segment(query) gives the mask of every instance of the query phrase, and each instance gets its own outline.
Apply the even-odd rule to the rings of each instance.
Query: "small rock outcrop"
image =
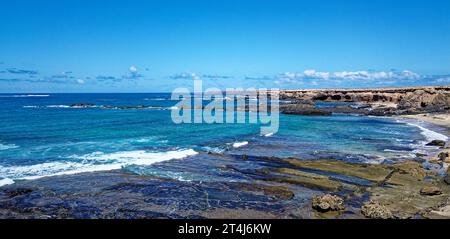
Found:
[[[95,104],[85,103],[82,103],[78,104],[73,104],[69,106],[72,108],[83,108],[92,107],[96,107],[96,105]]]
[[[446,175],[444,178],[444,182],[449,185],[450,185],[450,175]]]
[[[420,190],[420,194],[422,195],[429,196],[439,195],[442,194],[442,190],[441,189],[437,187],[432,186],[430,187],[425,187]]]
[[[318,196],[314,196],[312,199],[312,205],[313,209],[314,209],[321,212],[333,211],[337,211],[344,210],[345,208],[344,201],[341,197],[333,195],[327,194],[326,195]]]
[[[430,146],[444,147],[446,143],[445,141],[441,140],[434,140],[432,141],[425,145]]]
[[[441,161],[446,161],[449,157],[449,152],[441,152],[440,154],[439,152],[438,159]]]
[[[33,189],[27,188],[16,188],[14,189],[8,189],[4,191],[8,197],[12,198],[13,197],[29,194],[29,193],[33,192]]]
[[[447,173],[445,177],[444,178],[444,182],[449,185],[450,185],[450,166],[447,170]]]
[[[312,105],[308,104],[287,104],[289,105],[284,105],[280,106],[280,109],[281,113],[285,114],[300,115],[331,115],[331,112],[324,110],[316,108]]]
[[[370,201],[370,202],[364,204],[361,209],[361,212],[365,217],[373,219],[389,219],[393,218],[393,214],[392,213],[386,206],[382,205],[378,202],[374,201]]]

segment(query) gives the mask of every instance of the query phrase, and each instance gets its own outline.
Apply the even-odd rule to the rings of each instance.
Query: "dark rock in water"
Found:
[[[302,115],[331,115],[331,112],[324,110],[315,108],[312,106],[308,104],[291,104],[287,105],[284,105],[280,106],[280,110],[282,114]]]
[[[446,142],[442,140],[434,140],[429,143],[425,145],[429,146],[433,146],[444,147]]]
[[[286,187],[282,186],[272,186],[257,184],[246,184],[242,183],[244,184],[238,184],[237,187],[238,189],[243,191],[258,192],[263,192],[264,194],[273,198],[285,200],[289,200],[293,198],[294,198],[295,194],[290,190]]]
[[[396,108],[390,107],[385,107],[387,108],[381,107],[379,108],[377,108],[372,110],[367,114],[374,116],[390,116],[399,114],[399,113]]]
[[[364,204],[361,209],[361,212],[365,217],[373,219],[389,219],[393,218],[392,212],[385,206],[380,204],[380,203],[375,201],[371,201],[369,202]]]
[[[139,105],[135,106],[121,106],[116,108],[123,109],[142,109],[149,108],[153,108],[152,106]]]
[[[423,157],[427,156],[427,154],[421,153],[416,153],[416,155],[415,153],[416,157]]]
[[[450,185],[450,176],[448,173],[444,178],[444,182],[449,185]]]
[[[327,111],[334,113],[349,114],[353,114],[366,115],[369,113],[369,109],[367,108],[363,108],[348,106],[337,106],[335,107],[327,108]]]
[[[343,210],[345,209],[344,200],[340,197],[334,195],[326,194],[327,195],[318,196],[314,196],[312,199],[312,205],[313,209],[314,209],[321,212],[334,211],[338,211]]]
[[[440,161],[444,161],[449,157],[449,153],[447,152],[441,152],[440,154],[439,152],[438,158]]]
[[[300,100],[295,100],[290,102],[290,103],[284,105],[294,104],[307,105],[314,107],[315,106],[315,102],[313,100],[307,99],[302,99]]]
[[[291,191],[289,190],[285,187],[280,187],[272,186],[270,187],[265,187],[263,190],[265,195],[272,195],[277,198],[287,200],[294,198],[295,194]]]
[[[148,218],[171,218],[175,219],[204,218],[278,218],[292,205],[299,206],[297,201],[287,201],[295,195],[288,187],[259,184],[252,183],[244,188],[241,183],[231,182],[200,182],[196,181],[188,182],[174,179],[130,174],[118,170],[101,172],[59,176],[39,179],[22,181],[0,188],[0,218],[73,218],[77,219],[90,218],[100,218],[104,219],[113,218],[131,219]],[[167,208],[174,208],[174,211],[168,211]]]
[[[437,187],[432,186],[430,187],[425,187],[420,190],[420,194],[422,195],[431,196],[438,195],[442,194],[442,190],[441,189]]]
[[[95,104],[85,103],[81,103],[79,104],[74,104],[70,105],[70,107],[75,108],[84,108],[89,107],[93,107],[97,106]]]
[[[28,194],[32,192],[33,190],[29,188],[14,188],[12,189],[8,189],[4,190],[4,191],[9,198],[13,198],[14,197]]]

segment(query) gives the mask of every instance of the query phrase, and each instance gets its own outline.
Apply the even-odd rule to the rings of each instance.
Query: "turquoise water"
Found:
[[[154,174],[170,177],[178,177],[182,175],[185,179],[206,176],[202,179],[213,179],[220,176],[205,171],[212,165],[221,165],[220,157],[205,156],[206,151],[231,155],[242,155],[312,158],[326,157],[365,163],[382,163],[415,158],[415,153],[426,149],[423,144],[434,137],[445,137],[431,131],[427,131],[409,123],[393,119],[344,115],[322,116],[306,116],[280,115],[280,128],[278,133],[268,137],[260,134],[260,125],[254,124],[174,124],[171,120],[171,107],[178,102],[169,100],[170,94],[40,94],[36,95],[18,94],[1,94],[0,99],[0,180],[10,180],[33,179],[46,176],[125,168],[129,171],[141,174]],[[94,107],[84,108],[69,108],[69,104],[88,103],[106,106],[134,106],[138,105],[153,106],[145,109],[126,109]],[[257,167],[258,162],[247,162],[246,167]]]

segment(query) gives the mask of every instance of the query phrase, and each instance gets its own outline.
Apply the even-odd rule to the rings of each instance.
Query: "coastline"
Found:
[[[444,147],[440,148],[438,152],[430,156],[426,157],[428,161],[438,163],[443,160],[439,159],[438,155],[442,153],[445,154],[450,154],[450,114],[434,113],[428,113],[426,114],[404,115],[400,116],[400,118],[407,119],[411,119],[437,126],[443,130],[442,134],[446,135],[447,137],[446,143]],[[443,162],[443,168],[448,169],[450,165],[450,160],[448,160]]]
[[[275,158],[269,156],[254,159],[274,163],[281,165],[267,168],[268,172],[281,173],[288,176],[274,178],[257,171],[248,175],[256,174],[264,180],[255,178],[251,184],[232,182],[185,182],[171,179],[133,174],[122,170],[114,170],[89,172],[67,175],[59,175],[31,180],[20,180],[13,184],[0,187],[0,218],[172,218],[221,218],[225,215],[231,215],[235,218],[363,218],[359,207],[371,200],[380,201],[392,211],[395,218],[414,218],[416,214],[423,218],[450,217],[449,204],[444,200],[450,192],[443,186],[442,177],[429,172],[416,162],[411,161],[392,165],[370,165],[362,167],[356,164],[341,162],[329,159],[298,160]],[[311,208],[310,201],[314,195],[322,195],[328,193],[342,196],[349,205],[345,212],[318,212]],[[177,199],[196,206],[196,210],[183,209],[167,200],[165,194],[156,192],[156,190],[171,191],[170,195],[178,195],[176,191],[180,190],[193,199]],[[442,195],[429,198],[426,203],[418,191],[429,185],[437,185],[444,189]],[[322,171],[332,175],[328,176],[301,171],[297,171],[296,167]],[[214,191],[226,190],[236,199],[231,200]],[[406,205],[399,199],[410,193],[409,199],[413,206]],[[341,182],[332,180],[333,174],[348,178]],[[433,178],[431,182],[418,180],[423,174]],[[136,201],[132,210],[129,205],[124,204],[121,200]],[[392,176],[392,167],[403,172],[397,176]],[[398,186],[391,188],[382,186],[391,183]],[[425,121],[430,117],[426,117],[421,121],[434,125],[432,121]],[[82,202],[82,207],[68,205]],[[113,205],[114,212],[103,205]],[[221,201],[234,206],[219,205]],[[284,163],[291,165],[295,169],[289,169]],[[42,208],[36,208],[32,205],[41,205]],[[246,194],[245,198],[240,198],[242,193]],[[242,209],[242,202],[247,209]],[[178,209],[169,213],[174,207]],[[246,160],[240,156],[238,160]],[[171,209],[167,211],[167,203]],[[291,215],[286,213],[292,209]],[[406,179],[402,174],[409,175]],[[191,192],[192,187],[197,188]],[[341,187],[348,188],[343,191]],[[418,119],[406,117],[413,120]],[[219,157],[230,157],[223,155]]]
[[[440,126],[445,128],[446,132],[446,134],[450,134],[450,114],[436,113],[427,113],[425,114],[417,114],[403,115],[399,116],[400,118],[413,119],[414,119],[432,124]]]
[[[442,107],[443,97],[436,100],[427,93],[416,99],[414,89],[408,89],[405,93],[393,92],[375,92],[376,96],[365,92],[353,92],[351,97],[369,100],[363,102],[355,101],[348,104],[333,104],[333,99],[345,99],[345,92],[333,92],[324,101],[331,104],[321,108],[314,104],[326,97],[305,94],[311,98],[320,97],[316,101],[305,99],[300,96],[287,105],[282,105],[285,114],[317,116],[349,115],[389,119],[388,126],[378,128],[377,120],[369,120],[364,123],[373,123],[376,130],[370,131],[363,127],[363,134],[369,135],[367,140],[378,139],[378,150],[388,149],[397,142],[402,142],[401,146],[388,151],[393,157],[379,164],[348,160],[331,154],[327,156],[314,155],[310,158],[297,155],[290,157],[275,154],[271,147],[277,148],[276,137],[260,136],[267,144],[262,144],[267,150],[258,151],[245,149],[260,149],[256,141],[244,139],[226,143],[234,151],[218,152],[192,152],[181,160],[162,160],[162,154],[149,155],[143,151],[127,151],[131,148],[124,148],[118,153],[101,153],[81,157],[87,159],[104,159],[117,158],[125,160],[114,167],[94,164],[96,171],[77,170],[37,178],[21,178],[14,182],[6,177],[0,181],[4,186],[0,188],[0,218],[220,218],[224,216],[236,218],[373,218],[374,214],[362,212],[370,206],[385,213],[382,218],[425,218],[450,217],[450,189],[445,174],[448,167],[448,155],[442,159],[442,154],[448,153],[450,131],[447,105]],[[353,137],[361,133],[350,130],[351,134],[337,134],[336,138],[341,143],[345,140],[341,147],[351,154],[356,152],[350,146],[355,142],[364,146],[363,137]],[[313,205],[323,195],[326,200],[339,198],[340,204],[336,209],[318,209]],[[151,156],[152,160],[144,165],[160,162],[154,165],[158,172],[138,165],[127,165],[132,159],[147,159]],[[82,108],[90,111],[92,104],[74,104],[74,108]],[[144,108],[139,106],[123,106],[122,110],[138,110]],[[344,124],[342,128],[346,132],[353,127],[358,128],[356,124]],[[447,113],[426,113],[443,107]],[[405,94],[414,94],[405,102],[399,99]],[[428,143],[446,140],[443,146]],[[319,134],[324,131],[309,129],[311,134]],[[381,138],[370,133],[384,131]],[[332,120],[324,122],[332,127],[337,127]],[[371,151],[375,156],[381,155],[382,151]],[[383,101],[389,97],[400,102]],[[407,130],[395,131],[398,126]],[[296,118],[292,125],[300,125]],[[410,108],[402,109],[406,104],[410,104]],[[401,126],[390,121],[402,122]],[[18,168],[26,172],[29,168]]]
[[[449,137],[450,134],[450,114],[436,113],[429,113],[425,114],[409,115],[400,116],[403,118],[416,120],[439,126],[446,132],[442,132]],[[444,147],[441,147],[439,151],[436,154],[426,157],[429,162],[437,164],[441,164],[443,168],[446,173],[445,177],[447,178],[450,177],[450,158],[448,157],[445,159],[440,158],[440,155],[450,155],[450,139],[448,138],[446,142]],[[446,218],[450,218],[450,201],[447,201],[447,203],[431,211],[433,213],[441,216]]]

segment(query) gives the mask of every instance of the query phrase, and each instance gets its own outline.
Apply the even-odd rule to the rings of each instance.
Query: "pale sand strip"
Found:
[[[446,114],[441,113],[437,114],[427,113],[427,114],[407,115],[400,116],[404,118],[414,119],[426,122],[437,125],[446,127],[446,128],[450,129],[450,113],[446,113]]]

